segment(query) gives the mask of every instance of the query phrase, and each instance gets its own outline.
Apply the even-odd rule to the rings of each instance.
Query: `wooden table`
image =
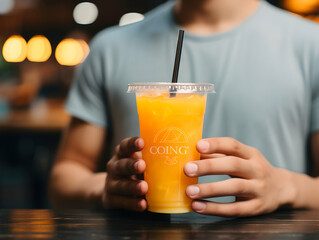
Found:
[[[127,240],[136,239],[140,240],[153,239],[175,240],[188,239],[202,239],[245,240],[249,239],[260,240],[314,240],[319,239],[319,211],[308,211],[304,210],[292,211],[280,211],[267,215],[249,218],[233,219],[227,219],[209,216],[203,216],[199,215],[189,220],[184,220],[178,215],[172,218],[168,215],[145,213],[140,214],[123,211],[105,211],[71,210],[58,211],[48,210],[0,210],[0,239],[102,239],[120,239]]]

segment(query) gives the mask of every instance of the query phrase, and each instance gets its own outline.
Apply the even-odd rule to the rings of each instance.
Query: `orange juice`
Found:
[[[198,178],[190,178],[185,175],[183,169],[184,165],[190,161],[199,160],[200,156],[196,149],[196,144],[202,137],[203,120],[206,102],[206,94],[182,93],[178,93],[172,98],[169,93],[146,93],[137,95],[137,103],[140,125],[140,133],[145,142],[145,147],[142,152],[143,158],[146,162],[146,171],[144,176],[149,188],[146,198],[148,202],[148,210],[152,212],[165,213],[183,213],[191,211],[191,200],[186,195],[185,191],[187,186],[198,182]]]

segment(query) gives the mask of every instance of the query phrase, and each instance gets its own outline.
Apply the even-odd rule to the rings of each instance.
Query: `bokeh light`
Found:
[[[8,62],[20,62],[24,61],[27,55],[27,44],[25,40],[22,36],[16,35],[14,35],[9,38],[6,41],[3,47],[2,52],[4,59]]]
[[[75,22],[79,24],[85,25],[93,23],[97,18],[98,16],[98,9],[96,5],[92,3],[88,2],[84,2],[80,3],[74,8],[73,15]]]
[[[123,26],[137,22],[142,21],[144,19],[144,15],[139,13],[135,13],[133,12],[131,13],[127,13],[123,15],[120,19],[119,24],[119,26]]]
[[[314,11],[319,5],[319,1],[317,0],[284,0],[283,2],[283,6],[290,11],[296,12],[299,13],[308,13]]]
[[[88,44],[83,40],[79,40],[81,39],[77,40],[81,45],[82,47],[83,55],[82,59],[80,63],[82,63],[88,55],[90,50]]]
[[[46,37],[41,35],[39,35],[32,37],[28,42],[28,46],[27,57],[29,61],[36,62],[44,62],[48,60],[51,55],[52,51],[50,42],[49,41]]]
[[[55,54],[56,59],[60,65],[70,66],[74,66],[79,64],[83,62],[89,52],[89,48],[86,42],[82,40],[78,40],[69,38],[61,41],[58,45],[56,49]]]
[[[0,15],[6,14],[8,13],[13,9],[14,5],[14,0],[0,0]]]

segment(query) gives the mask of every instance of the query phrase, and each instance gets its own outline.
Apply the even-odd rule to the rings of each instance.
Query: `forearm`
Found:
[[[60,208],[96,208],[101,207],[101,200],[104,189],[106,177],[106,173],[95,173],[90,170],[84,166],[76,162],[72,161],[64,161],[56,163],[53,168],[51,174],[49,188],[49,197],[53,207]]]
[[[307,175],[283,170],[287,173],[282,174],[288,176],[286,183],[288,183],[287,191],[288,199],[287,205],[293,208],[302,208],[319,209],[319,178],[314,178]]]

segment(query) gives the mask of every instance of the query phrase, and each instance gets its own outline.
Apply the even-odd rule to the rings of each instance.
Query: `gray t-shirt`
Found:
[[[208,96],[204,127],[203,137],[232,137],[259,150],[272,165],[298,172],[306,172],[307,149],[306,144],[310,133],[319,130],[319,60],[319,26],[313,23],[276,8],[261,0],[258,9],[247,19],[239,25],[228,31],[208,36],[201,36],[185,33],[179,77],[179,82],[215,83],[216,93]],[[123,27],[113,27],[100,32],[92,42],[90,54],[77,72],[76,78],[68,99],[66,109],[74,116],[90,123],[105,127],[112,131],[113,145],[117,144],[124,138],[139,135],[138,118],[134,94],[126,94],[128,82],[171,82],[179,26],[175,22],[173,12],[174,1],[169,1],[147,14],[143,21]]]

